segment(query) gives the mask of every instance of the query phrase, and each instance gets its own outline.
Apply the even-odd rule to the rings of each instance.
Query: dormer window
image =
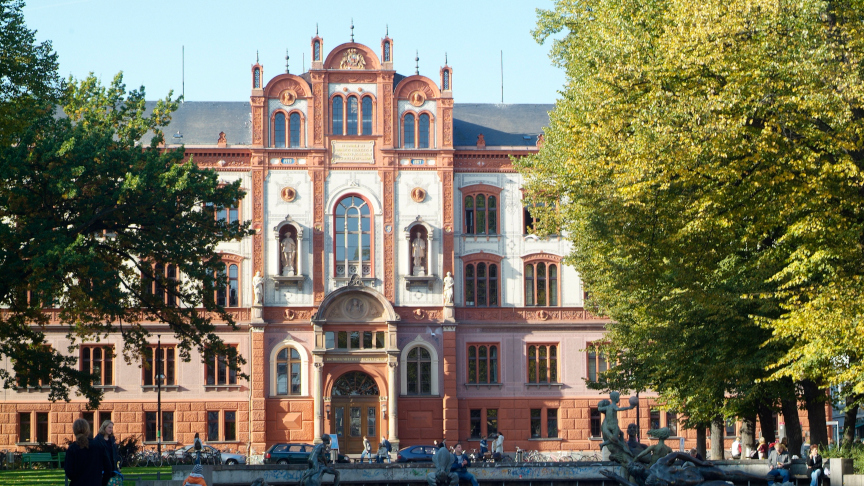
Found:
[[[347,99],[341,95],[335,95],[332,100],[332,135],[347,135],[352,136],[373,134],[374,104],[373,100],[371,96],[365,96],[360,99],[355,95],[348,96]]]
[[[418,116],[413,113],[407,113],[403,119],[403,148],[410,149],[416,148],[425,149],[430,148],[431,116],[427,113],[422,113]]]
[[[278,112],[273,118],[273,146],[277,148],[286,148],[286,138],[288,141],[288,147],[293,148],[297,148],[301,147],[302,127],[303,122],[300,113],[294,112],[287,116],[282,112]],[[286,119],[288,123],[286,128]]]

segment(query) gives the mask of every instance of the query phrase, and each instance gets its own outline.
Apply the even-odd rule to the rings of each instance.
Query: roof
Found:
[[[550,104],[463,104],[455,103],[453,112],[454,146],[475,146],[478,134],[483,134],[486,146],[534,146],[538,136],[549,122],[549,113],[555,106]],[[228,146],[251,145],[251,107],[249,102],[204,102],[191,101],[182,103],[172,117],[172,121],[165,130],[165,142],[170,145],[216,145],[219,133],[225,132]],[[148,144],[152,135],[144,136],[142,143]],[[153,109],[155,102],[147,102],[147,108]]]

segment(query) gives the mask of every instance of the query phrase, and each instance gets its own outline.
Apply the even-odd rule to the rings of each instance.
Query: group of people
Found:
[[[384,461],[391,462],[390,455],[392,451],[392,444],[387,440],[387,436],[385,434],[379,444],[377,451],[374,455],[376,463],[383,463]],[[363,438],[364,451],[361,453],[360,462],[363,463],[365,458],[368,457],[371,464],[372,462],[373,456],[371,443],[366,435]]]
[[[122,484],[122,475],[119,471],[120,465],[119,450],[113,432],[114,424],[109,420],[104,421],[100,427],[95,437],[91,438],[91,428],[87,420],[80,418],[73,422],[73,433],[75,437],[75,441],[71,443],[67,451],[64,467],[70,486],[113,486]]]
[[[776,442],[773,449],[768,454],[769,469],[768,476],[774,480],[769,482],[769,486],[775,486],[777,482],[783,483],[789,482],[790,478],[791,458],[788,450],[784,442]],[[823,474],[823,461],[822,457],[819,453],[818,444],[813,444],[809,446],[809,453],[806,460],[808,469],[808,474],[811,486],[818,486],[820,479]]]

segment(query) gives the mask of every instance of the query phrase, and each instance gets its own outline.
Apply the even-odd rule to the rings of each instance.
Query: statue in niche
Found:
[[[443,294],[444,292],[444,306],[450,306],[454,305],[454,288],[455,282],[449,270],[443,280],[444,284]]]
[[[254,305],[263,305],[263,295],[264,279],[261,275],[261,271],[256,271],[256,273],[252,280],[253,285],[254,301]]]
[[[286,233],[280,243],[281,247],[282,276],[292,276],[296,275],[296,269],[295,265],[297,249],[297,246],[294,240],[290,234]]]
[[[420,233],[417,233],[412,243],[412,255],[413,263],[412,276],[426,276],[425,265],[427,243],[422,237]]]

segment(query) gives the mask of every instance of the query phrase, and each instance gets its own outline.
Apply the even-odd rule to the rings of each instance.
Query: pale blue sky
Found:
[[[298,1],[261,0],[257,2],[164,0],[133,2],[126,0],[29,0],[24,10],[27,27],[37,30],[38,40],[50,39],[59,54],[60,74],[81,77],[92,71],[106,83],[120,70],[128,87],[145,86],[150,100],[165,96],[170,89],[181,92],[181,46],[185,45],[185,93],[188,101],[246,101],[250,93],[250,69],[258,50],[266,81],[285,70],[285,48],[290,54],[290,72],[298,74],[309,65],[310,45],[317,22],[325,53],[350,39],[350,24],[353,16],[355,41],[369,46],[378,54],[387,24],[394,43],[395,71],[407,75],[415,73],[415,50],[419,51],[421,73],[438,82],[446,51],[453,74],[454,99],[458,103],[498,103],[501,98],[499,58],[504,51],[504,103],[554,103],[565,80],[563,71],[551,65],[548,45],[537,45],[530,33],[536,22],[536,8],[553,8],[552,0],[474,1]]]

